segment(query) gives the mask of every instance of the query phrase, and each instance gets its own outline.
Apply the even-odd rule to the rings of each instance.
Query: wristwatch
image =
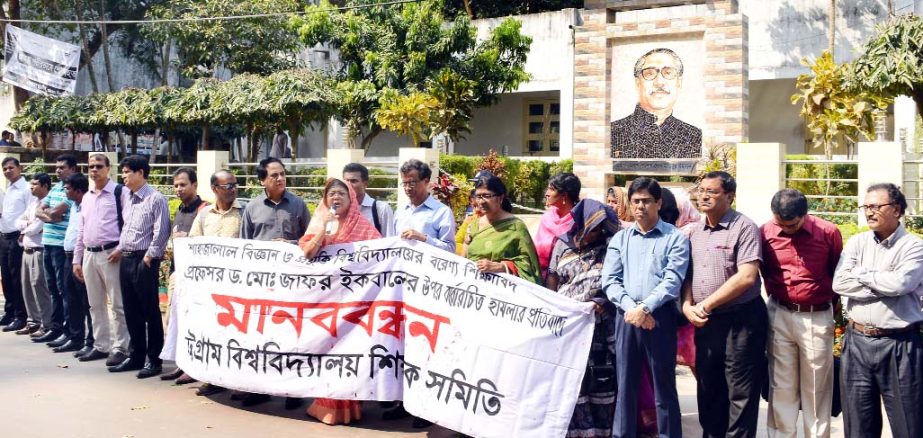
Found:
[[[651,311],[646,304],[642,303],[640,303],[639,306],[644,314],[651,314]]]

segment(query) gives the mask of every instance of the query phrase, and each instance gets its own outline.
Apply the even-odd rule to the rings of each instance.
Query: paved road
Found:
[[[26,438],[70,437],[107,438],[170,438],[191,437],[250,438],[262,436],[306,436],[359,438],[372,437],[423,437],[440,438],[457,436],[454,432],[436,426],[422,430],[411,429],[409,420],[386,422],[379,420],[380,410],[374,403],[365,403],[363,421],[352,426],[329,427],[308,419],[301,410],[284,411],[282,399],[275,398],[269,403],[250,409],[242,408],[225,393],[206,398],[195,396],[195,385],[177,386],[157,379],[137,380],[133,373],[109,374],[101,362],[80,363],[68,353],[54,354],[46,347],[10,333],[0,333],[0,412],[5,421],[2,436]],[[694,378],[682,369],[677,379],[683,414],[684,436],[701,436],[697,423]],[[760,436],[765,436],[765,402],[761,407]],[[834,422],[833,437],[842,437],[842,422],[838,419]]]

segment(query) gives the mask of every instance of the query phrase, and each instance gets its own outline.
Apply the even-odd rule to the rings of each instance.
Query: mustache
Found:
[[[664,88],[660,87],[654,89],[649,92],[649,95],[653,95],[655,93],[660,92],[670,94],[672,94],[672,92]]]

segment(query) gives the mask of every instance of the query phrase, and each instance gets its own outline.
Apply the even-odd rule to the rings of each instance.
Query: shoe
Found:
[[[47,342],[46,345],[51,348],[56,348],[62,346],[67,343],[70,339],[65,335],[63,334],[51,342]]]
[[[433,423],[427,420],[418,417],[414,417],[413,421],[412,422],[412,427],[416,429],[419,429],[426,428],[432,425]]]
[[[207,396],[215,394],[222,392],[226,390],[226,388],[217,385],[213,385],[208,383],[204,383],[203,385],[199,387],[196,391],[196,396]]]
[[[53,341],[58,339],[61,335],[61,331],[56,329],[46,330],[46,332],[44,335],[39,337],[33,338],[32,341],[36,343],[45,343]]]
[[[230,395],[230,399],[234,401],[241,401],[245,399],[249,394],[250,393],[239,391],[235,391]]]
[[[110,355],[106,362],[106,366],[116,366],[123,363],[128,357],[128,356],[121,352],[117,351]]]
[[[83,348],[75,352],[74,351],[73,357],[78,358],[78,359],[94,350],[94,346],[92,345],[85,345]]]
[[[14,332],[23,329],[26,325],[26,321],[22,319],[16,319],[8,325],[1,330],[4,332]]]
[[[266,402],[270,400],[270,396],[265,394],[250,393],[245,396],[242,401],[242,407],[252,407]]]
[[[39,330],[42,327],[38,324],[27,324],[25,328],[22,329],[15,332],[16,335],[29,335]]]
[[[176,379],[175,384],[178,385],[183,385],[193,383],[197,381],[197,380],[187,374],[183,373],[180,377]]]
[[[300,407],[303,403],[303,399],[301,398],[290,397],[286,397],[284,407],[287,410],[294,410]]]
[[[108,357],[107,353],[94,349],[89,352],[82,355],[77,358],[81,362],[87,362],[102,359]]]
[[[403,407],[403,405],[399,405],[392,410],[386,411],[382,414],[382,420],[392,421],[408,417],[410,415]]]
[[[82,341],[68,340],[66,343],[60,346],[53,348],[53,352],[58,353],[80,351],[84,346]]]
[[[0,318],[0,326],[6,326],[12,323],[14,319],[15,319],[11,313],[6,313],[1,317]]]
[[[144,366],[138,373],[136,377],[139,379],[143,379],[152,377],[161,374],[162,370],[162,366],[158,364],[154,364],[149,362],[144,365]]]
[[[184,373],[181,368],[176,368],[176,369],[169,373],[162,374],[160,377],[160,380],[165,381],[171,380],[175,380],[184,374]]]
[[[39,329],[29,335],[32,339],[40,337],[45,335],[48,332],[46,330],[40,327]]]
[[[120,364],[113,366],[108,366],[108,371],[113,373],[122,372],[141,370],[145,366],[143,361],[138,360],[138,361],[128,358]]]

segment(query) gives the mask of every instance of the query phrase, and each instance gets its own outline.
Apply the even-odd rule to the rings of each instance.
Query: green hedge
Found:
[[[858,179],[858,164],[815,164],[799,163],[786,165],[786,178],[815,178]],[[800,191],[806,195],[825,196],[858,196],[858,182],[798,181],[789,181],[786,186]],[[809,210],[816,211],[851,213],[858,213],[858,202],[853,199],[823,198],[809,198]],[[857,224],[857,215],[826,215],[817,215],[837,224]],[[798,154],[785,156],[790,160],[810,160],[816,157],[808,155]]]

